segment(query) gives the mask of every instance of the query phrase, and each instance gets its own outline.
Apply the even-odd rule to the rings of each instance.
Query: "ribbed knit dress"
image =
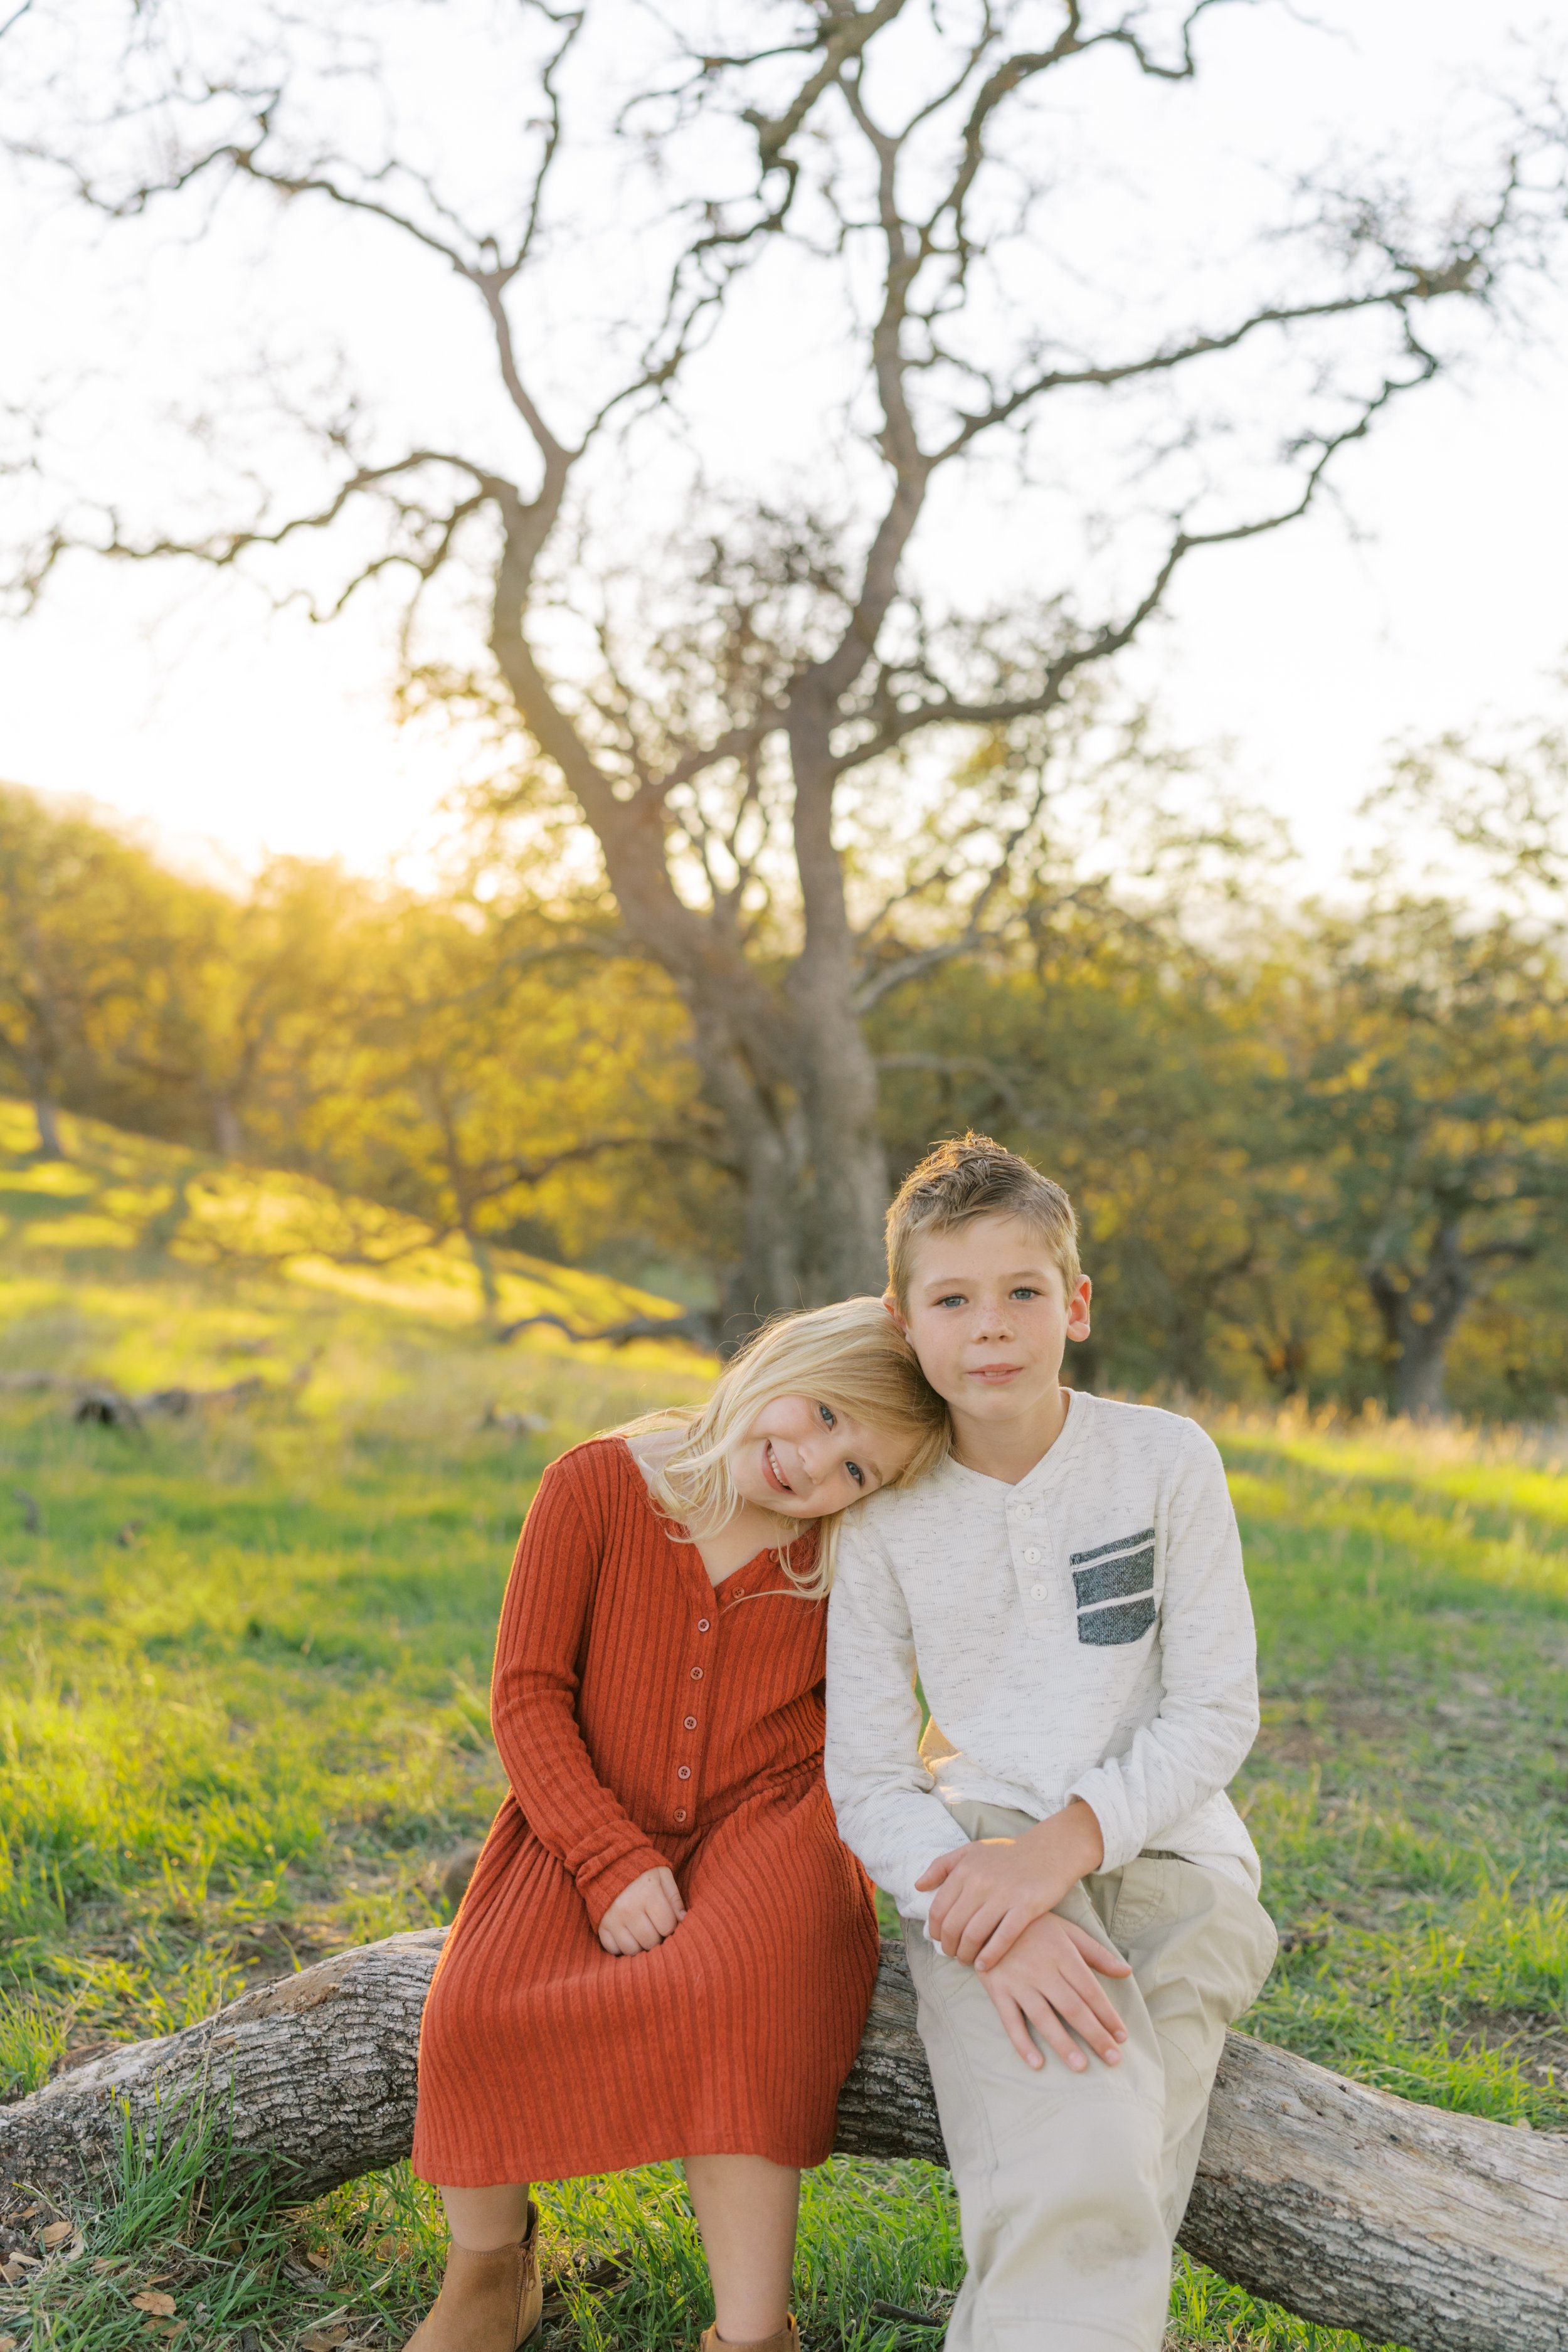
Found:
[[[831,2150],[837,2094],[858,2046],[877,1969],[878,1927],[868,1879],[839,1839],[822,1775],[826,1603],[801,1599],[773,1553],[764,1552],[714,1587],[693,1544],[675,1540],[624,1440],[606,1437],[573,1449],[547,1470],[521,1533],[500,1620],[490,1700],[494,1735],[510,1785],[447,1943],[423,2017],[413,2167],[425,2179],[458,2188],[561,2179],[689,2154],[752,2152],[784,2165],[814,2166]],[[672,1935],[649,1953],[618,1958],[597,1942],[598,1921],[626,1885],[661,1864],[675,1873],[688,1912]]]

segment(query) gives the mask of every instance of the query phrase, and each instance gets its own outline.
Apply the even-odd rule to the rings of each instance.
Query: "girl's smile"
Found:
[[[793,1494],[794,1490],[780,1467],[776,1452],[771,1439],[764,1439],[763,1446],[763,1464],[765,1479],[781,1494]]]

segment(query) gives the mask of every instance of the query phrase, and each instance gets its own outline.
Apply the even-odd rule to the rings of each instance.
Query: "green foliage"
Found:
[[[1080,892],[1043,911],[1027,960],[949,966],[874,1015],[874,1035],[888,1062],[883,1120],[896,1170],[913,1164],[933,1134],[978,1126],[1048,1169],[1073,1192],[1096,1292],[1097,1336],[1074,1360],[1084,1385],[1361,1405],[1374,1399],[1418,1412],[1447,1401],[1461,1412],[1552,1416],[1568,1389],[1560,1307],[1568,1275],[1568,1034],[1560,940],[1500,914],[1476,924],[1447,900],[1401,900],[1352,919],[1310,908],[1278,919],[1266,944],[1240,936],[1201,950],[1168,906],[1132,917],[1106,898]]]
[[[877,793],[859,803],[846,854],[856,893],[900,919],[862,941],[874,1001],[866,1029],[880,1066],[880,1131],[896,1175],[942,1133],[974,1124],[1031,1155],[1069,1186],[1100,1305],[1079,1378],[1099,1387],[1432,1411],[1446,1399],[1462,1412],[1551,1418],[1568,1391],[1568,1022],[1561,929],[1504,898],[1478,917],[1460,896],[1373,895],[1352,913],[1305,906],[1260,925],[1246,905],[1263,857],[1244,826],[1178,824],[1160,797],[1172,765],[1142,719],[1120,731],[1070,727],[1032,763],[978,754],[912,835]],[[148,1246],[317,1260],[355,1283],[442,1255],[445,1279],[497,1324],[521,1313],[502,1264],[508,1249],[575,1262],[706,1307],[731,1286],[743,1250],[744,1160],[700,1090],[688,1014],[668,976],[624,951],[605,900],[560,841],[472,810],[463,869],[439,892],[373,886],[326,865],[274,860],[241,896],[189,882],[88,816],[0,786],[0,1065],[37,1106],[5,1139],[60,1149],[59,1101],[184,1147],[180,1171],[105,1191],[100,1240],[134,1225]],[[1021,824],[1032,846],[1010,864],[985,953],[948,958],[942,942],[977,882],[973,842]],[[1550,776],[1492,807],[1486,841],[1512,839],[1540,883]],[[1405,782],[1472,852],[1452,783],[1410,768]],[[751,946],[763,979],[792,950],[787,923],[763,919]],[[44,1160],[9,1187],[47,1196],[72,1172]]]

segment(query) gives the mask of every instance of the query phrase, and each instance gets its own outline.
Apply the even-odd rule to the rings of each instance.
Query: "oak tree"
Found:
[[[493,803],[530,822],[561,795],[596,849],[626,952],[668,972],[685,1005],[705,1106],[690,1138],[739,1191],[742,1232],[727,1302],[735,1318],[880,1285],[879,1219],[889,1186],[868,1013],[1001,920],[1049,800],[1057,726],[1160,612],[1188,567],[1297,521],[1321,499],[1341,457],[1427,383],[1545,250],[1561,211],[1559,126],[1515,109],[1491,156],[1415,172],[1338,169],[1300,188],[1226,176],[1185,109],[1204,55],[1248,14],[1247,0],[1100,5],[1056,0],[724,0],[669,20],[618,3],[349,1],[329,11],[106,0],[87,25],[68,0],[38,0],[8,40],[10,145],[127,236],[168,224],[181,239],[269,237],[279,348],[200,414],[179,477],[137,471],[117,441],[70,453],[71,495],[45,496],[69,468],[46,425],[26,461],[37,525],[15,573],[24,605],[75,552],[244,573],[328,618],[354,598],[401,593],[404,699],[489,734]],[[879,871],[870,814],[912,826],[978,741],[1004,747],[996,784],[917,889]],[[352,330],[341,372],[318,365],[308,287],[323,284]]]

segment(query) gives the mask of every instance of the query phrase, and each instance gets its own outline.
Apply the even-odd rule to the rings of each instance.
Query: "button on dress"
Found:
[[[492,1730],[510,1782],[434,1979],[422,2025],[413,2167],[425,2179],[457,2187],[557,2179],[695,2153],[752,2153],[786,2165],[814,2166],[832,2148],[837,2094],[858,2049],[876,1976],[879,1934],[869,1880],[839,1839],[822,1773],[826,1604],[802,1599],[773,1554],[763,1552],[715,1588],[694,1546],[673,1539],[624,1440],[607,1437],[574,1449],[547,1470],[521,1537],[500,1620],[491,1691]],[[626,1885],[661,1864],[675,1873],[688,1915],[654,1951],[623,1958],[598,1944],[598,1921]]]

